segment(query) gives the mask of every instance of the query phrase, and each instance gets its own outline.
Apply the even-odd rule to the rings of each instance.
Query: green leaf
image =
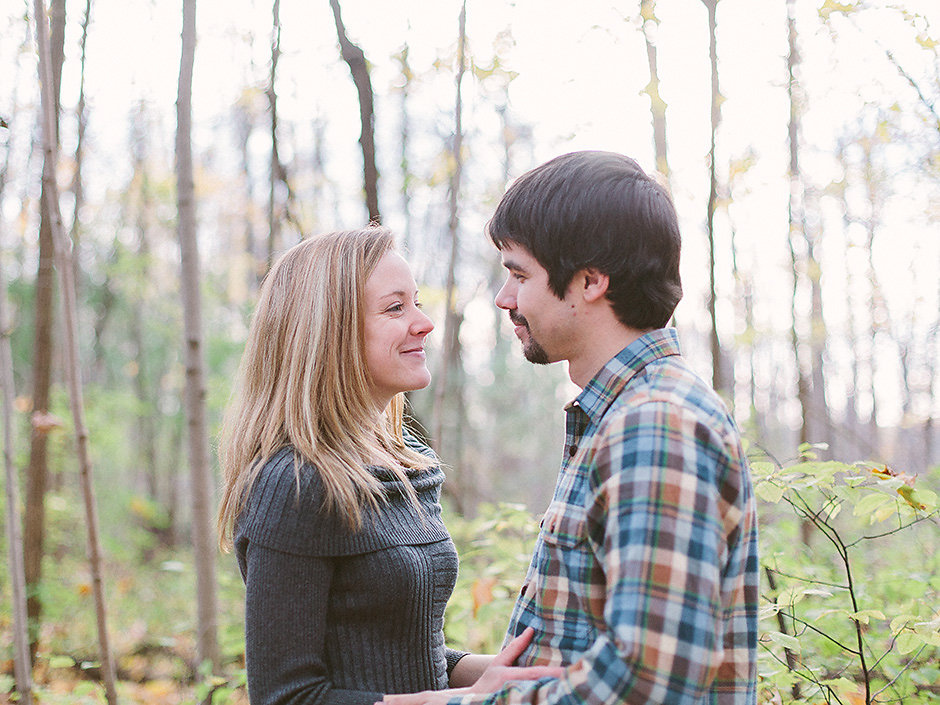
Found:
[[[862,610],[851,614],[850,615],[851,618],[856,621],[863,624],[869,624],[869,620],[872,618],[880,620],[885,620],[886,618],[883,612],[879,610]]]
[[[785,488],[770,481],[763,481],[757,483],[755,487],[755,494],[763,501],[774,504],[778,503],[782,498],[785,492]]]
[[[65,655],[54,655],[49,658],[48,668],[52,669],[71,668],[77,663],[72,657]]]
[[[903,655],[914,651],[924,644],[924,640],[917,634],[911,631],[904,631],[896,637],[895,645],[899,653]]]
[[[833,593],[829,590],[814,588],[805,590],[804,594],[808,595],[812,595],[826,597],[832,597]]]
[[[869,516],[873,514],[880,507],[889,502],[893,501],[891,496],[880,493],[873,493],[864,497],[857,502],[853,511],[853,515],[858,517]]]
[[[772,631],[766,633],[771,640],[789,650],[794,652],[799,653],[801,649],[800,643],[798,639],[790,635],[779,632]]]
[[[897,634],[912,622],[918,618],[914,615],[904,614],[903,615],[899,615],[892,619],[890,625],[893,634]]]

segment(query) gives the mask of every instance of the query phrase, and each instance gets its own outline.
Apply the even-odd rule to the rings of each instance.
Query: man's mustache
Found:
[[[528,328],[528,323],[524,316],[523,316],[514,310],[510,310],[508,315],[511,321],[514,325],[521,326]]]

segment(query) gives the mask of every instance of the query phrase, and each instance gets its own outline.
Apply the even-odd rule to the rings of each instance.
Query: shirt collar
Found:
[[[565,409],[576,406],[581,408],[593,422],[598,421],[630,380],[652,361],[669,356],[680,354],[678,335],[674,328],[662,328],[645,334],[623,349],[602,367],[583,390]]]

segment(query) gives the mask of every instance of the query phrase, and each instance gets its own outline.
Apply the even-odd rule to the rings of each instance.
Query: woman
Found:
[[[224,490],[218,521],[224,548],[233,546],[246,587],[246,657],[251,703],[315,703],[319,705],[371,705],[385,695],[472,685],[493,657],[469,655],[443,646],[443,612],[457,577],[457,552],[441,520],[440,493],[443,474],[431,450],[403,430],[404,393],[430,384],[423,345],[434,324],[421,310],[415,282],[405,261],[394,250],[390,231],[373,227],[309,238],[287,251],[274,265],[263,283],[239,371],[235,395],[226,415],[221,444]],[[494,681],[539,676],[528,669],[490,668],[486,688]],[[506,666],[512,657],[497,658],[497,665]]]

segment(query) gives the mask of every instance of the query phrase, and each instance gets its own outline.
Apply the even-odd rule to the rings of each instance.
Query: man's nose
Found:
[[[515,293],[512,289],[512,282],[507,280],[498,292],[494,300],[495,304],[501,309],[510,310],[515,308]]]

